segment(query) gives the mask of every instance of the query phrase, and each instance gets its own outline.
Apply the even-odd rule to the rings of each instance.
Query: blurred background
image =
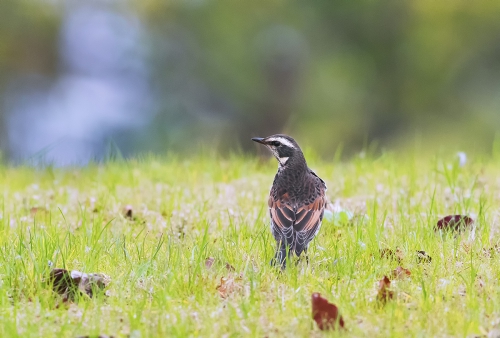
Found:
[[[59,165],[84,163],[101,159],[113,151],[126,157],[146,152],[158,153],[199,151],[200,147],[213,147],[222,152],[233,150],[256,151],[250,137],[286,132],[327,158],[341,146],[344,154],[351,154],[374,142],[382,148],[403,150],[418,143],[426,150],[448,147],[459,150],[490,152],[500,126],[500,1],[437,1],[431,0],[383,1],[185,0],[87,1],[39,0],[1,0],[0,5],[0,147],[3,158],[16,162],[39,160]]]

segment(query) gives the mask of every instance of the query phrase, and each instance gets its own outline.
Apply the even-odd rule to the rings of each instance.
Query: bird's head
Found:
[[[260,143],[264,145],[269,148],[272,153],[276,158],[281,166],[284,166],[288,163],[299,161],[303,160],[305,164],[305,161],[302,152],[300,148],[294,139],[289,136],[282,134],[278,134],[263,138],[252,138],[253,141]]]

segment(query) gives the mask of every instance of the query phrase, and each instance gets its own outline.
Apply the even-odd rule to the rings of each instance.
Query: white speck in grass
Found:
[[[141,338],[141,332],[139,330],[135,330],[131,332],[129,336],[131,338]],[[134,315],[134,319],[136,316],[137,315]]]
[[[473,242],[476,238],[476,228],[475,224],[473,225],[472,226],[471,231],[469,233],[468,240],[469,242]]]
[[[459,166],[461,167],[465,166],[465,165],[467,162],[467,156],[465,152],[458,152],[457,154],[459,161]]]
[[[328,221],[332,221],[333,219],[333,212],[327,209],[325,210],[324,211],[324,216],[323,214],[324,219]]]
[[[53,262],[49,260],[48,263],[49,268],[50,268],[55,264]]]
[[[364,242],[360,241],[358,243],[360,247],[364,250],[366,249],[366,244]]]
[[[316,248],[321,251],[326,251],[325,248],[322,247],[318,245],[317,244]]]
[[[87,246],[85,246],[85,253],[89,253],[91,250],[91,248]]]

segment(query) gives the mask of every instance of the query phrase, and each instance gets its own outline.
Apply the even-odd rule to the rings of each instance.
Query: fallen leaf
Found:
[[[241,282],[242,280],[241,276],[230,276],[226,277],[221,277],[220,282],[220,283],[216,288],[216,289],[221,297],[222,298],[226,298],[231,294],[235,292],[240,291],[242,288]]]
[[[394,250],[388,248],[384,248],[379,250],[381,259],[382,258],[384,258],[392,260],[396,260],[399,262],[401,262],[403,260],[404,256],[403,257],[403,253],[398,247],[395,252]]]
[[[399,266],[394,270],[392,272],[392,278],[395,279],[403,279],[406,277],[410,277],[411,275],[411,274],[410,270],[407,269],[400,266]]]
[[[208,270],[209,269],[213,266],[215,259],[216,258],[211,257],[207,257],[205,261],[205,266]]]
[[[379,250],[381,259],[382,258],[390,258],[394,257],[394,251],[390,249],[386,248]]]
[[[133,209],[131,205],[127,205],[126,207],[125,205],[124,212],[124,216],[129,219],[133,219]]]
[[[432,259],[425,251],[417,251],[417,259],[418,263],[431,263]]]
[[[493,247],[486,249],[488,248],[483,248],[483,253],[486,257],[490,257],[496,254],[500,253],[500,246],[496,245],[493,246]]]
[[[109,277],[103,274],[95,273],[91,273],[89,274],[74,270],[71,272],[65,269],[56,268],[56,269],[51,270],[49,280],[52,284],[53,291],[63,296],[63,301],[74,300],[76,294],[79,292],[93,298],[94,291],[103,289],[108,285],[110,280]]]
[[[339,311],[337,306],[331,303],[326,299],[322,297],[320,293],[312,293],[312,316],[318,326],[320,330],[326,330],[335,329],[337,324],[342,328],[344,328],[344,321],[341,315],[339,315]]]
[[[69,271],[65,269],[60,269],[56,268],[56,269],[51,270],[50,275],[49,282],[51,282],[53,291],[61,295],[67,295],[69,292],[69,288],[73,285]]]
[[[225,267],[228,271],[234,272],[235,270],[235,268],[230,264],[226,262]]]
[[[470,227],[474,224],[474,220],[470,217],[465,215],[449,215],[439,220],[436,225],[435,228],[436,231],[442,230],[445,231],[454,231],[459,232],[464,230],[469,227]]]
[[[391,282],[389,278],[385,275],[379,282],[379,288],[377,296],[377,300],[382,303],[386,303],[388,300],[392,299],[394,295],[393,291],[389,290]]]
[[[47,209],[46,209],[42,207],[32,207],[30,210],[30,212],[31,216],[35,216],[37,213],[41,212],[48,213]]]

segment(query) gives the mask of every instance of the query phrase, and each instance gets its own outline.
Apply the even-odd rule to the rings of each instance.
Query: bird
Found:
[[[283,270],[286,266],[286,259],[294,254],[298,257],[304,252],[308,262],[307,251],[310,242],[319,233],[327,200],[326,195],[327,188],[325,182],[312,170],[308,166],[302,151],[298,144],[292,137],[282,134],[277,134],[266,137],[255,137],[251,140],[267,147],[278,161],[278,169],[271,188],[268,201],[271,231],[277,243],[277,248],[275,256],[271,261],[271,265],[279,265]]]

